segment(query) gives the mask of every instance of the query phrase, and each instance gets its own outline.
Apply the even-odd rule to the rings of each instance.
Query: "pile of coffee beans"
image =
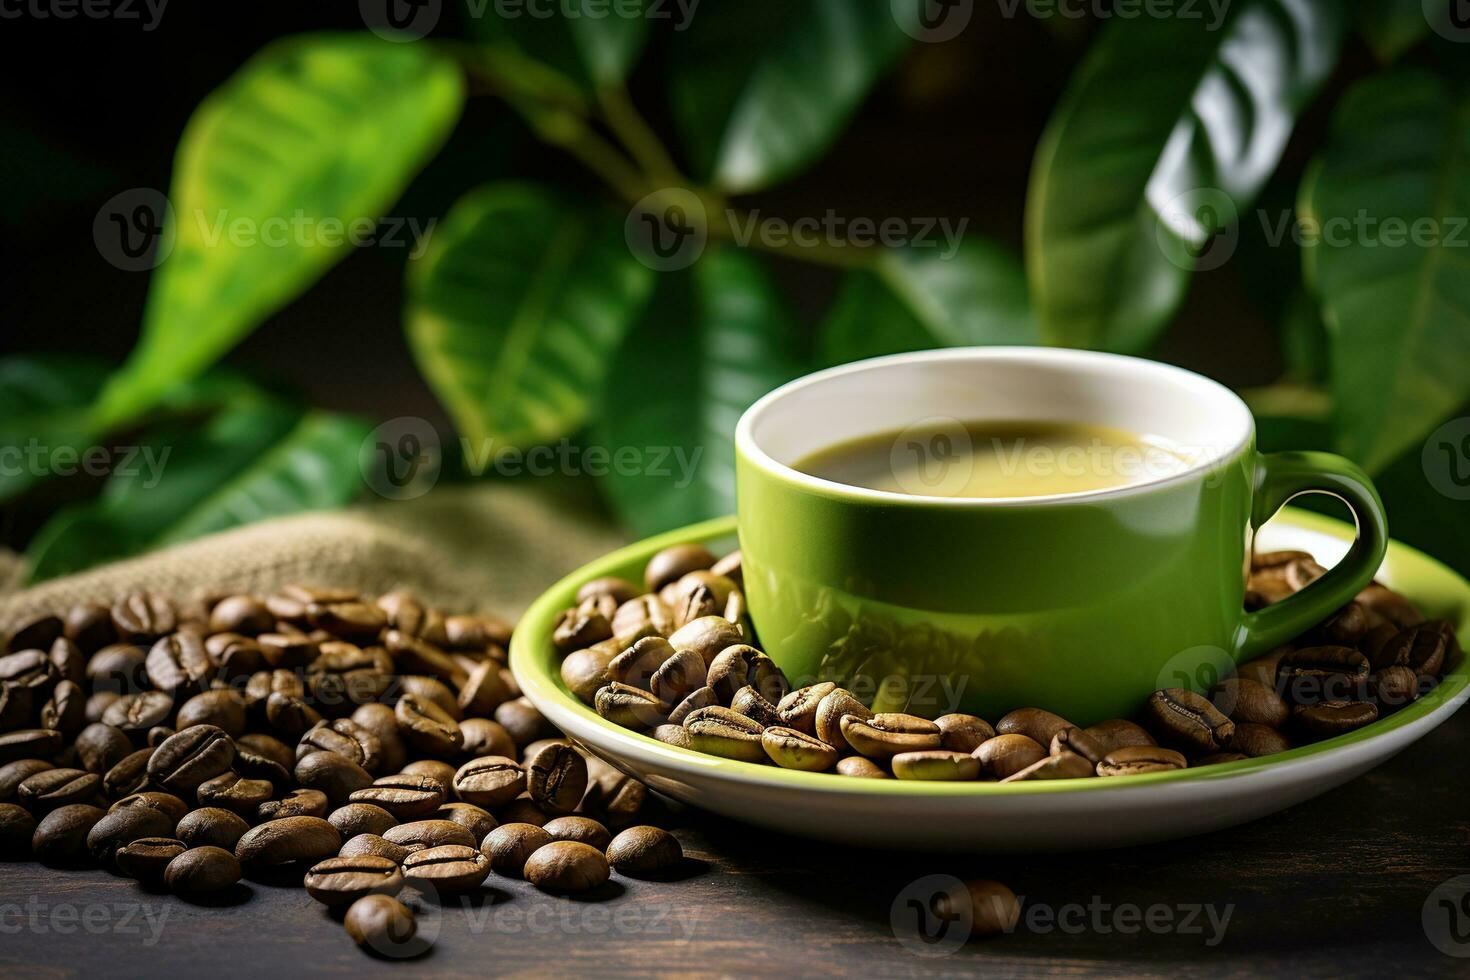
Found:
[[[1171,687],[1153,692],[1134,719],[1112,719],[1082,728],[1041,707],[1020,707],[991,723],[973,715],[954,713],[932,718],[896,711],[874,711],[834,678],[809,678],[796,688],[760,648],[745,612],[739,551],[719,558],[703,547],[685,544],[662,550],[647,563],[641,583],[608,577],[585,584],[558,622],[552,641],[564,655],[560,673],[567,688],[604,718],[669,744],[744,762],[867,778],[1015,781],[1086,777],[1116,777],[1210,765],[1263,756],[1358,728],[1419,698],[1461,654],[1451,623],[1427,620],[1409,600],[1377,583],[1293,642],[1236,668],[1206,692]],[[1304,588],[1326,571],[1304,552],[1278,552],[1254,556],[1247,592],[1247,607],[1262,608]]]
[[[109,604],[87,604],[27,623],[8,638],[0,656],[0,857],[32,857],[57,867],[103,867],[188,898],[236,888],[241,876],[303,884],[308,895],[343,914],[353,940],[378,953],[401,956],[415,941],[414,909],[396,897],[405,889],[445,896],[476,890],[491,873],[520,878],[556,895],[594,890],[614,872],[633,877],[663,876],[684,862],[679,840],[647,822],[668,815],[642,784],[574,748],[524,699],[505,661],[511,625],[487,616],[445,615],[400,592],[373,599],[350,589],[295,586],[270,596],[220,595],[185,601],[145,593]]]

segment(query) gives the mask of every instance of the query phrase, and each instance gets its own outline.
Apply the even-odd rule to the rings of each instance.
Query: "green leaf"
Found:
[[[1429,24],[1424,12],[1423,0],[1358,0],[1354,16],[1356,31],[1373,51],[1379,61],[1386,64],[1395,61],[1429,31]]]
[[[61,460],[53,458],[58,449],[68,455],[84,447],[90,433],[86,417],[88,407],[107,377],[107,365],[97,360],[56,356],[30,355],[0,359],[0,503],[14,498],[36,482],[56,471]]]
[[[638,262],[624,243],[622,223],[612,215],[558,199],[549,192],[530,186],[505,184],[481,188],[460,201],[449,214],[425,255],[411,266],[406,321],[409,342],[422,371],[465,438],[487,451],[496,446],[521,447],[556,440],[580,428],[600,387],[613,353],[629,331],[651,288],[653,271]]]
[[[1352,88],[1337,108],[1328,142],[1304,189],[1299,209],[1311,235],[1304,248],[1304,267],[1320,296],[1331,342],[1332,384],[1337,398],[1339,450],[1374,472],[1410,449],[1470,395],[1470,196],[1470,95],[1418,69],[1404,69],[1373,76]]]
[[[510,9],[476,19],[475,28],[479,36],[492,43],[509,45],[523,54],[552,69],[584,90],[622,83],[634,67],[647,41],[651,16],[677,16],[677,11],[672,2],[649,10],[645,0],[568,0],[533,12],[529,3],[524,9]]]
[[[1113,21],[1104,31],[1071,82],[1037,149],[1027,201],[1026,260],[1041,335],[1052,344],[1136,352],[1152,341],[1177,310],[1186,293],[1195,250],[1209,243],[1212,232],[1246,208],[1275,168],[1297,117],[1334,66],[1343,29],[1339,0],[1245,0],[1230,5],[1221,25],[1208,18],[1144,18]]]
[[[912,249],[883,253],[873,269],[850,272],[819,334],[819,361],[827,366],[880,355],[947,346],[1037,344],[1036,330],[1029,308],[1025,276],[1019,260],[1007,250],[989,241],[968,238],[951,257],[932,249]]]
[[[662,275],[655,303],[616,357],[590,442],[612,459],[602,484],[625,524],[638,533],[654,533],[734,510],[734,429],[741,413],[761,395],[804,372],[795,326],[758,259],[735,249],[709,250],[688,273]]]
[[[63,511],[38,532],[27,553],[32,580],[40,580],[255,521],[302,511],[340,507],[355,498],[362,487],[358,450],[369,428],[357,419],[317,412],[302,414],[279,403],[268,401],[220,413],[202,428],[177,428],[161,431],[142,443],[133,457],[120,459],[99,500]]]
[[[745,193],[772,185],[801,171],[831,144],[876,81],[904,50],[909,40],[887,0],[744,0],[702,7],[674,52],[671,98],[675,119],[684,133],[695,168],[728,192]]]
[[[100,427],[116,427],[152,405],[173,385],[201,372],[268,316],[302,292],[351,249],[346,233],[372,227],[444,140],[458,117],[464,94],[459,68],[426,44],[392,43],[369,34],[303,36],[278,43],[260,53],[204,101],[189,121],[179,146],[171,195],[175,246],[153,275],[139,347],[106,389],[95,416]]]
[[[647,41],[649,21],[643,0],[623,0],[611,5],[610,12],[600,18],[592,15],[599,10],[609,11],[609,6],[596,0],[579,0],[582,16],[569,20],[572,37],[588,74],[595,83],[602,85],[621,83],[631,71]]]

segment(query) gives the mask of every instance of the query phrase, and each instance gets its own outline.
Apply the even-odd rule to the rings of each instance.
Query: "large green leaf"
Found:
[[[680,25],[678,4],[666,1],[650,7],[645,0],[565,0],[557,4],[528,5],[475,19],[474,28],[481,37],[493,44],[508,44],[585,89],[621,83],[631,71],[647,41],[651,17],[674,19],[676,30]]]
[[[547,191],[524,185],[495,185],[472,192],[454,207],[423,257],[411,267],[406,325],[411,346],[424,374],[452,416],[461,434],[482,450],[548,442],[569,434],[583,424],[615,349],[621,343],[647,297],[654,273],[635,259],[623,240],[623,223],[607,213],[560,200]]]
[[[1429,27],[1422,0],[1357,0],[1354,17],[1356,30],[1380,61],[1387,63],[1395,60],[1427,34]]]
[[[1038,338],[1028,303],[1025,274],[1017,257],[988,240],[967,239],[954,255],[948,257],[931,248],[885,252],[872,269],[851,272],[820,331],[818,357],[825,366],[887,354],[947,346],[1035,344]]]
[[[653,533],[734,510],[734,429],[743,410],[768,391],[803,372],[795,326],[757,258],[731,248],[708,251],[689,272],[661,276],[655,303],[616,357],[590,441],[612,460],[603,485],[625,524],[639,533]]]
[[[88,438],[87,409],[107,377],[107,366],[98,360],[51,356],[18,356],[0,359],[0,503],[13,498],[44,477],[78,464],[72,457],[84,447]]]
[[[304,290],[351,249],[345,233],[372,227],[448,134],[458,116],[464,93],[459,69],[428,45],[390,42],[365,34],[303,36],[266,48],[202,103],[190,120],[179,146],[171,195],[175,236],[173,249],[154,273],[139,346],[107,389],[95,415],[104,429],[131,419],[157,401],[169,387],[202,371],[269,315]]]
[[[363,484],[358,450],[369,428],[358,420],[319,412],[302,413],[270,400],[222,412],[203,427],[166,429],[143,441],[129,457],[120,460],[98,500],[61,512],[38,533],[27,553],[33,581],[68,573],[99,563],[270,517],[341,506],[358,495]]]
[[[1304,187],[1299,209],[1311,235],[1304,250],[1304,266],[1321,299],[1331,344],[1332,382],[1337,401],[1340,450],[1376,471],[1417,443],[1470,395],[1470,178],[1470,95],[1420,70],[1405,69],[1374,76],[1354,86],[1338,107],[1327,146]]]
[[[904,49],[909,39],[888,0],[745,0],[702,7],[676,49],[670,89],[675,118],[684,133],[695,168],[725,190],[740,193],[756,191],[793,175],[815,160],[833,140],[875,82]]]
[[[1343,28],[1341,0],[1244,0],[1230,5],[1223,23],[1179,17],[1117,20],[1108,26],[1075,75],[1038,146],[1027,200],[1026,262],[1042,337],[1058,345],[1138,351],[1155,337],[1182,303],[1194,263],[1190,252],[1208,243],[1216,222],[1227,223],[1250,202],[1276,166],[1299,113],[1334,66]]]

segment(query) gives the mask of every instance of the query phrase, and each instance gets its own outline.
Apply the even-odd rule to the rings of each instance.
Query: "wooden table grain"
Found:
[[[676,829],[692,861],[682,879],[655,883],[616,878],[602,893],[581,901],[543,895],[524,883],[493,876],[474,900],[424,906],[419,924],[433,946],[412,962],[387,962],[357,952],[338,923],[299,889],[247,882],[231,904],[202,908],[99,871],[61,872],[26,862],[0,865],[0,976],[51,977],[175,976],[281,978],[312,973],[341,976],[661,975],[866,976],[950,975],[1291,976],[1465,976],[1470,960],[1448,956],[1431,942],[1421,917],[1436,886],[1470,872],[1470,819],[1465,782],[1470,746],[1470,713],[1463,714],[1372,773],[1323,797],[1245,826],[1192,840],[1092,854],[1020,856],[864,852],[774,835],[690,811]],[[916,937],[897,938],[890,913],[909,883],[930,874],[992,877],[1007,882],[1023,899],[1023,922],[1013,934],[972,942],[943,956]],[[1470,913],[1453,924],[1470,937]],[[1436,905],[1430,915],[1457,914]]]

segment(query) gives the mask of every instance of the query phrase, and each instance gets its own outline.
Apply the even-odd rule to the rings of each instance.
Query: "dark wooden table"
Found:
[[[282,978],[309,972],[360,976],[436,972],[448,975],[713,973],[774,975],[1047,974],[1310,976],[1466,975],[1470,961],[1445,955],[1430,943],[1420,917],[1435,886],[1470,871],[1470,819],[1465,782],[1470,751],[1470,713],[1465,713],[1371,774],[1316,800],[1246,826],[1193,840],[1097,854],[997,857],[860,852],[773,835],[690,812],[678,830],[692,864],[682,880],[654,883],[617,879],[589,901],[554,898],[495,875],[473,903],[425,907],[419,924],[435,940],[426,954],[405,964],[376,960],[356,951],[338,923],[298,889],[250,883],[230,905],[202,908],[98,871],[61,873],[29,863],[0,865],[0,976],[176,976]],[[889,918],[894,901],[913,880],[935,873],[998,878],[1024,899],[1023,924],[1011,935],[970,943],[950,955],[920,957],[897,939]],[[1062,924],[1034,930],[1026,924],[1035,907],[1062,916]],[[1469,912],[1455,923],[1467,940],[1458,951],[1470,955]]]

